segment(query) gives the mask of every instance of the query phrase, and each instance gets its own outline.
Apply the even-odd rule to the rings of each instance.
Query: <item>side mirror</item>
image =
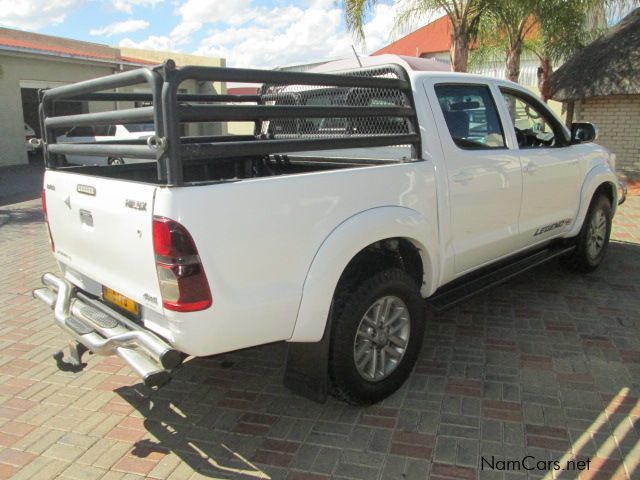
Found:
[[[577,144],[580,143],[592,142],[596,140],[598,136],[598,132],[597,128],[594,124],[586,122],[577,122],[572,124],[571,131],[571,143]]]

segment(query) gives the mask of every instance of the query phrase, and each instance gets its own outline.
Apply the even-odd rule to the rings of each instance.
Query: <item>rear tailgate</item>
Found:
[[[45,175],[44,186],[46,194],[47,213],[56,256],[68,280],[93,294],[100,295],[103,285],[149,308],[162,313],[161,299],[155,264],[152,236],[152,213],[156,186],[142,183],[48,170]]]

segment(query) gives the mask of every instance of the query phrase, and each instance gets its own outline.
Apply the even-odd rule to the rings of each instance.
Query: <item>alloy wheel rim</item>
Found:
[[[411,321],[409,311],[403,300],[396,296],[386,296],[378,299],[367,309],[358,326],[353,346],[354,360],[357,370],[361,377],[368,381],[377,382],[383,380],[396,370],[405,354],[409,341]]]
[[[607,228],[606,221],[606,216],[601,208],[594,213],[589,226],[587,237],[587,252],[590,258],[593,259],[597,258],[604,246]]]

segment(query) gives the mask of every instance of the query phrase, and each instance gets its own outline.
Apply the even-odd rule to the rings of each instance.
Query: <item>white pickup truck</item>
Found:
[[[53,251],[62,273],[46,273],[34,296],[53,308],[56,323],[73,338],[67,361],[57,354],[60,368],[81,369],[83,351],[118,355],[153,388],[164,384],[187,356],[206,356],[279,341],[290,342],[284,384],[304,396],[323,401],[329,392],[352,404],[378,402],[402,386],[415,364],[425,332],[425,317],[430,308],[442,309],[555,256],[574,271],[589,272],[603,262],[615,209],[622,200],[612,153],[593,143],[596,128],[586,123],[574,124],[571,131],[541,102],[518,84],[474,75],[410,70],[400,62],[332,74],[176,66],[169,60],[161,67],[133,71],[44,91],[41,108],[46,171],[42,198]],[[80,144],[55,144],[56,131],[74,126],[154,121],[156,134],[148,139]],[[49,115],[56,100],[116,101],[135,97],[153,104],[145,107],[61,117]],[[263,86],[255,96],[179,94],[179,85],[186,80],[253,82]],[[195,137],[181,136],[183,122],[255,121],[253,135]],[[61,157],[67,154],[146,158],[148,163],[105,166],[67,166]],[[113,90],[141,83],[148,85],[149,94],[125,94]]]

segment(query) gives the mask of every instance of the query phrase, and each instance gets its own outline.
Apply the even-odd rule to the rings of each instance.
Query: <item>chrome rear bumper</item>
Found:
[[[179,366],[184,356],[159,337],[103,304],[78,291],[70,282],[51,273],[47,273],[41,278],[45,287],[33,291],[33,296],[53,309],[55,323],[76,341],[95,354],[120,356],[130,368],[138,374],[148,387],[160,387],[170,380],[170,370]]]

